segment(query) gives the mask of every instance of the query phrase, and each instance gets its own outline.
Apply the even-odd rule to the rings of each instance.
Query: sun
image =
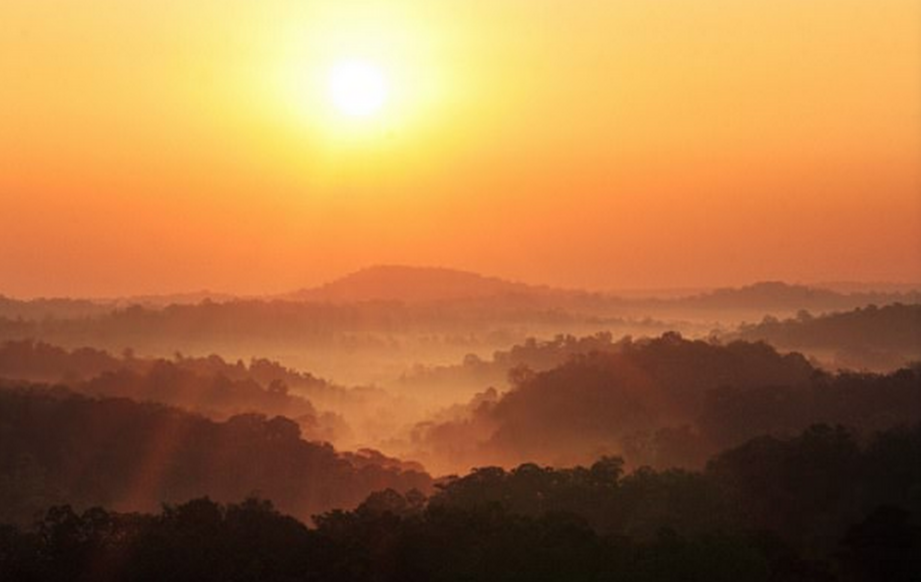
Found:
[[[380,111],[387,101],[388,93],[387,80],[383,70],[374,63],[361,60],[343,60],[331,67],[328,80],[329,97],[332,103],[341,113],[350,117],[368,117]]]

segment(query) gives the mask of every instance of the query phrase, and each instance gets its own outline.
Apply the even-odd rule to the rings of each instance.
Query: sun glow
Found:
[[[257,94],[251,101],[273,128],[272,143],[278,145],[282,157],[293,151],[296,160],[303,160],[303,147],[311,148],[311,163],[333,170],[348,159],[367,167],[363,152],[376,156],[387,151],[389,172],[434,155],[450,139],[456,104],[469,102],[469,94],[459,90],[466,68],[459,65],[455,53],[457,46],[448,21],[435,14],[421,13],[414,6],[395,3],[303,3],[306,12],[273,30],[270,55],[271,67],[259,74],[268,81],[249,84]],[[305,175],[302,168],[297,169],[298,176]]]
[[[375,114],[383,107],[387,100],[388,90],[386,79],[383,71],[380,67],[370,62],[358,60],[348,60],[339,62],[331,68],[329,76],[329,97],[336,108],[342,113],[351,117],[365,117]]]

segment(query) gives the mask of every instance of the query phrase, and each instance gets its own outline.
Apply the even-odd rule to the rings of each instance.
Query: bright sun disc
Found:
[[[355,117],[361,117],[368,116],[378,111],[385,103],[387,96],[387,87],[384,75],[380,68],[370,63],[361,61],[346,61],[335,65],[330,72],[329,83],[329,95],[332,102],[337,109],[344,114]]]

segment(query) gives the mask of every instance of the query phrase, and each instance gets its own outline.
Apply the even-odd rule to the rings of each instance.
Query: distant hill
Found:
[[[516,295],[542,295],[552,292],[549,288],[529,285],[481,275],[475,273],[445,268],[382,265],[365,268],[319,287],[297,291],[285,298],[289,299],[341,303],[368,301],[399,301],[411,303],[449,301]]]
[[[365,268],[317,287],[307,288],[281,295],[246,298],[207,292],[154,296],[139,296],[93,301],[74,299],[15,300],[0,296],[0,330],[16,323],[20,328],[47,320],[90,319],[99,322],[138,313],[138,308],[172,319],[197,318],[196,332],[201,333],[206,322],[227,317],[235,318],[232,328],[246,327],[242,321],[267,322],[265,311],[288,313],[273,319],[273,330],[286,329],[299,318],[301,329],[316,329],[317,318],[324,314],[332,318],[323,325],[341,326],[344,322],[364,329],[372,321],[385,321],[388,330],[406,323],[417,324],[423,320],[448,324],[458,318],[493,321],[500,319],[521,322],[535,317],[542,320],[551,314],[554,320],[588,318],[598,322],[604,319],[668,317],[689,321],[699,318],[716,318],[728,323],[757,320],[766,315],[789,317],[802,310],[818,313],[849,310],[872,304],[921,304],[921,290],[840,292],[832,289],[773,281],[669,297],[632,295],[526,284],[449,268],[384,265]],[[6,338],[45,337],[36,330],[2,335]],[[363,310],[375,310],[374,314],[354,312],[360,303]],[[317,309],[347,310],[323,314]],[[567,333],[565,328],[551,331]]]
[[[835,366],[849,368],[879,370],[893,369],[909,362],[921,360],[921,304],[907,304],[896,303],[879,307],[874,304],[852,310],[836,312],[815,316],[804,310],[795,317],[781,320],[769,316],[759,323],[741,326],[737,332],[725,335],[726,340],[766,341],[779,348],[804,351],[814,354],[822,354],[822,359]]]
[[[803,312],[796,318],[781,320],[769,317],[757,324],[743,326],[731,339],[740,339],[750,341],[766,341],[785,348],[800,349],[821,346],[842,346],[883,349],[907,349],[921,353],[921,304],[903,304],[897,303],[880,307],[873,305],[845,312],[837,312],[816,316]]]
[[[872,303],[882,304],[895,302],[912,303],[921,302],[921,290],[905,288],[898,291],[869,289],[853,292],[843,292],[826,288],[774,281],[765,281],[735,288],[723,288],[703,293],[665,298],[633,296],[628,298],[615,293],[556,288],[525,284],[465,271],[443,268],[385,265],[366,268],[321,286],[302,290],[286,295],[283,299],[343,303],[370,301],[398,301],[406,303],[427,303],[499,298],[527,299],[548,307],[569,308],[584,312],[609,311],[656,313],[659,309],[748,310],[762,313],[795,311],[802,309],[817,311],[849,309]]]
[[[903,303],[908,304],[921,303],[921,290],[905,288],[900,291],[866,290],[847,293],[821,287],[785,283],[780,281],[763,281],[736,288],[723,288],[700,294],[665,300],[636,300],[633,304],[644,308],[654,313],[659,309],[686,309],[708,311],[739,310],[765,314],[770,313],[778,314],[793,313],[802,310],[821,312],[848,310],[871,304]]]
[[[688,297],[683,300],[688,304],[705,305],[721,308],[753,307],[766,308],[770,307],[803,309],[818,305],[824,306],[846,300],[846,295],[831,290],[796,284],[790,284],[779,281],[764,281],[736,288],[724,288],[700,295]]]

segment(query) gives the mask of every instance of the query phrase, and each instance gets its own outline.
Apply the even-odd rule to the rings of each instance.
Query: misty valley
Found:
[[[277,296],[247,297],[211,295],[130,297],[107,300],[0,298],[0,524],[0,568],[13,580],[599,580],[914,580],[921,556],[921,294],[911,287],[848,291],[771,282],[690,294],[631,296],[526,285],[443,268],[373,267],[319,287]]]
[[[0,582],[921,582],[921,0],[0,0]]]

